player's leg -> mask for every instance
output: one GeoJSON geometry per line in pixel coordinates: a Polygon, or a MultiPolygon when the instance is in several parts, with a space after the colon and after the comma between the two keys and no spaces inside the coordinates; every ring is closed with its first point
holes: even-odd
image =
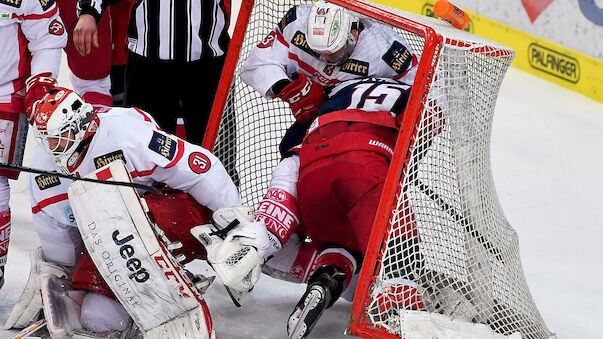
{"type": "Polygon", "coordinates": [[[319,253],[315,264],[315,268],[308,281],[307,289],[294,309],[288,321],[287,327],[289,338],[301,338],[308,335],[324,311],[336,301],[347,286],[356,270],[356,261],[354,257],[346,248],[359,249],[358,243],[354,240],[354,234],[347,219],[345,205],[338,200],[333,185],[338,177],[348,175],[354,175],[352,168],[338,162],[336,158],[317,160],[301,170],[298,186],[299,204],[305,230],[312,239],[312,244],[323,251],[319,253]]]}
{"type": "MultiPolygon", "coordinates": [[[[49,305],[44,311],[49,314],[55,314],[54,305],[63,305],[62,314],[56,316],[62,322],[52,325],[48,328],[56,335],[61,335],[65,327],[77,332],[97,335],[120,332],[129,330],[130,318],[125,308],[121,305],[86,251],[82,250],[83,254],[74,270],[72,281],[68,282],[50,277],[45,281],[46,295],[49,305]],[[67,284],[67,288],[62,287],[67,284]]],[[[171,253],[180,260],[182,264],[205,257],[205,250],[194,238],[190,233],[190,229],[196,225],[206,223],[210,218],[210,211],[200,205],[189,195],[183,192],[168,191],[160,194],[146,194],[144,198],[154,220],[165,232],[165,236],[169,241],[170,245],[175,247],[171,253]]],[[[116,261],[108,260],[107,265],[119,265],[116,261]]],[[[134,298],[136,295],[126,293],[126,297],[134,298]]],[[[123,279],[115,274],[114,279],[123,279]]]]}
{"type": "MultiPolygon", "coordinates": [[[[356,180],[349,181],[345,180],[336,182],[333,187],[340,200],[345,201],[348,219],[362,252],[366,251],[386,176],[389,165],[385,158],[368,153],[364,152],[357,154],[351,153],[343,156],[355,162],[367,164],[370,169],[370,173],[375,181],[376,185],[366,191],[356,180]]],[[[422,310],[426,307],[418,289],[418,283],[414,277],[412,269],[421,263],[419,258],[403,258],[399,262],[408,263],[403,267],[388,271],[387,278],[381,285],[386,287],[374,290],[374,302],[370,307],[370,313],[377,316],[382,316],[401,309],[422,310]]],[[[397,249],[399,254],[410,253],[407,249],[413,246],[417,246],[419,242],[418,234],[416,228],[414,214],[408,206],[402,210],[404,224],[399,227],[400,236],[398,240],[403,239],[397,249]]]]}
{"type": "Polygon", "coordinates": [[[110,5],[110,13],[112,37],[113,49],[112,47],[111,86],[111,93],[113,101],[113,106],[119,106],[123,105],[125,82],[125,71],[127,59],[127,33],[132,3],[131,1],[119,1],[110,5]]]}
{"type": "Polygon", "coordinates": [[[32,215],[34,228],[41,242],[41,247],[33,251],[30,256],[30,267],[28,280],[22,293],[17,300],[6,321],[4,328],[24,328],[37,321],[42,311],[41,286],[41,275],[61,277],[70,277],[70,272],[77,262],[83,249],[83,244],[77,228],[72,226],[60,224],[46,216],[44,212],[40,211],[32,215]]]}
{"type": "Polygon", "coordinates": [[[193,79],[200,79],[203,84],[203,90],[197,86],[185,84],[184,82],[180,82],[180,89],[182,93],[182,111],[187,139],[190,143],[201,144],[207,125],[212,105],[217,93],[216,91],[220,78],[225,58],[223,57],[218,58],[206,57],[197,61],[185,64],[181,66],[182,74],[186,74],[193,79]]]}
{"type": "Polygon", "coordinates": [[[307,336],[316,324],[324,311],[335,303],[339,298],[344,290],[348,287],[353,276],[357,268],[356,260],[352,254],[342,248],[327,248],[318,254],[315,264],[315,268],[307,283],[307,289],[295,307],[288,320],[287,327],[289,338],[302,338],[307,336]]]}
{"type": "Polygon", "coordinates": [[[59,7],[61,17],[66,27],[69,37],[67,45],[64,50],[67,56],[68,65],[71,71],[71,81],[76,92],[87,102],[93,104],[112,105],[110,90],[111,83],[110,79],[111,57],[111,31],[109,13],[104,13],[98,24],[98,32],[99,48],[93,48],[90,54],[84,57],[76,49],[72,38],[74,29],[78,19],[76,10],[77,6],[77,0],[58,0],[57,3],[59,7]]]}
{"type": "MultiPolygon", "coordinates": [[[[306,228],[313,240],[320,244],[337,245],[358,254],[364,253],[366,249],[389,165],[388,159],[380,154],[363,151],[355,151],[321,159],[305,165],[301,172],[298,188],[300,205],[306,228]]],[[[329,255],[317,266],[317,270],[310,278],[308,288],[289,320],[290,337],[304,337],[316,321],[315,315],[304,310],[311,306],[317,309],[316,313],[320,316],[320,307],[327,308],[334,300],[322,301],[334,296],[338,298],[341,290],[345,287],[354,272],[346,268],[344,255],[329,255]],[[301,327],[305,331],[295,331],[301,327]]],[[[408,308],[419,308],[424,307],[416,289],[416,283],[409,281],[412,285],[407,287],[407,281],[396,281],[394,288],[402,288],[410,298],[397,304],[409,301],[408,308]]],[[[382,298],[387,306],[390,300],[382,298]]]]}
{"type": "MultiPolygon", "coordinates": [[[[22,164],[28,127],[24,113],[0,112],[0,163],[11,165],[21,166],[22,164]]],[[[17,179],[19,175],[18,171],[7,169],[0,169],[0,289],[4,283],[5,278],[4,275],[6,262],[9,248],[9,244],[11,229],[11,215],[9,206],[10,194],[10,189],[8,179],[17,179]]]]}
{"type": "Polygon", "coordinates": [[[4,176],[0,176],[0,289],[5,281],[4,273],[8,254],[11,226],[11,217],[9,205],[10,195],[10,188],[8,182],[8,178],[4,176]]]}
{"type": "Polygon", "coordinates": [[[193,260],[197,259],[206,260],[205,248],[199,242],[190,232],[193,227],[204,224],[210,223],[212,211],[205,207],[200,205],[190,194],[178,191],[167,191],[164,193],[148,193],[143,196],[150,211],[150,214],[155,222],[165,234],[168,241],[178,247],[173,250],[172,254],[179,259],[182,264],[186,264],[193,260]]]}
{"type": "MultiPolygon", "coordinates": [[[[172,254],[173,244],[165,241],[163,233],[150,223],[143,204],[134,189],[126,189],[105,185],[90,185],[79,180],[71,185],[68,192],[71,205],[86,247],[94,265],[89,265],[91,269],[85,269],[86,257],[82,257],[74,273],[72,290],[84,290],[111,298],[115,295],[127,313],[144,333],[150,337],[175,337],[208,338],[212,336],[213,331],[208,309],[195,283],[172,254]],[[109,287],[111,294],[103,285],[103,281],[109,287]],[[103,279],[97,279],[94,274],[99,274],[103,279]],[[115,200],[123,203],[116,204],[115,200]]],[[[122,162],[113,162],[100,170],[118,181],[127,181],[130,175],[122,162]]],[[[100,329],[108,324],[118,324],[117,318],[103,319],[98,325],[100,329]]],[[[48,281],[49,290],[61,285],[48,281]]],[[[42,294],[51,298],[64,293],[42,294]]],[[[108,301],[104,307],[114,307],[108,301]]]]}
{"type": "MultiPolygon", "coordinates": [[[[126,69],[125,80],[124,106],[133,107],[137,107],[146,111],[151,114],[160,127],[165,131],[171,133],[175,133],[176,129],[176,116],[180,109],[180,96],[178,92],[180,89],[178,85],[170,82],[165,82],[165,79],[173,79],[176,68],[172,62],[157,60],[146,58],[135,53],[129,51],[126,69]]],[[[181,78],[178,81],[182,82],[181,78]]]]}

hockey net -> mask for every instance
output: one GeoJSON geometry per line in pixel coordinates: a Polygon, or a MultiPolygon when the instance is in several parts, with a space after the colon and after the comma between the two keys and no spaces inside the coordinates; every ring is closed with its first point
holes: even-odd
{"type": "MultiPolygon", "coordinates": [[[[485,324],[497,333],[505,335],[520,332],[524,338],[546,338],[551,336],[532,299],[522,271],[517,235],[507,222],[499,205],[492,179],[489,155],[491,128],[496,98],[503,78],[514,56],[510,49],[460,30],[453,29],[441,21],[362,1],[332,0],[356,13],[392,25],[409,42],[420,61],[417,74],[403,119],[400,133],[358,283],[350,324],[351,334],[369,337],[404,337],[405,294],[395,287],[399,281],[414,280],[429,313],[447,316],[462,321],[485,324]],[[389,301],[391,307],[382,307],[383,300],[389,301]]],[[[250,50],[267,35],[292,6],[304,2],[295,0],[243,1],[204,142],[205,147],[213,149],[237,183],[245,203],[256,207],[268,187],[271,171],[280,159],[278,144],[293,120],[288,106],[279,100],[265,100],[238,78],[238,73],[250,50]]]]}

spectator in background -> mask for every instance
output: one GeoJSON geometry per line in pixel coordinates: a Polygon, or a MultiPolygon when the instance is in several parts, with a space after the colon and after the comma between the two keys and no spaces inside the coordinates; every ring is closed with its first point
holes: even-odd
{"type": "Polygon", "coordinates": [[[123,106],[125,80],[125,71],[127,60],[127,31],[130,18],[130,12],[133,2],[132,0],[124,0],[116,3],[110,6],[111,29],[112,37],[112,55],[111,78],[111,93],[113,100],[113,106],[123,106]]]}
{"type": "Polygon", "coordinates": [[[73,38],[73,33],[78,19],[77,12],[77,0],[56,0],[60,10],[60,14],[69,37],[65,50],[68,65],[71,71],[70,79],[74,89],[80,95],[88,102],[93,104],[110,105],[112,104],[110,72],[111,72],[111,49],[112,45],[111,30],[111,21],[108,14],[101,17],[99,21],[99,33],[98,37],[101,47],[92,51],[88,55],[80,54],[76,48],[73,38]]]}
{"type": "MultiPolygon", "coordinates": [[[[230,39],[227,32],[229,26],[230,4],[228,0],[209,0],[175,1],[169,4],[158,0],[141,0],[136,3],[132,10],[128,32],[128,44],[129,52],[125,77],[125,92],[124,105],[139,107],[154,114],[154,118],[165,131],[172,133],[176,131],[177,114],[182,114],[188,141],[199,144],[201,143],[223,66],[228,44],[230,39]]],[[[96,46],[102,46],[97,26],[101,23],[103,11],[115,0],[92,1],[88,0],[79,0],[80,16],[77,28],[73,35],[79,52],[86,55],[96,46]]]]}
{"type": "MultiPolygon", "coordinates": [[[[0,65],[0,164],[21,166],[28,127],[26,117],[30,117],[33,104],[55,86],[61,60],[61,51],[68,41],[64,25],[59,15],[57,6],[51,1],[0,2],[0,11],[2,15],[0,22],[0,55],[2,61],[0,65]]],[[[6,263],[11,225],[9,204],[10,194],[8,179],[18,179],[19,172],[3,168],[0,172],[0,288],[4,282],[4,267],[6,263]]]]}

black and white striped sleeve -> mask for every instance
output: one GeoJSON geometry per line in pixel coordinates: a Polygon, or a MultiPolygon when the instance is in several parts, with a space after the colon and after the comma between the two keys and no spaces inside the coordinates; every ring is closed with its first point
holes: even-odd
{"type": "Polygon", "coordinates": [[[96,20],[98,22],[105,8],[109,5],[118,1],[119,0],[79,0],[77,8],[78,12],[78,16],[82,14],[89,14],[93,16],[96,20]]]}

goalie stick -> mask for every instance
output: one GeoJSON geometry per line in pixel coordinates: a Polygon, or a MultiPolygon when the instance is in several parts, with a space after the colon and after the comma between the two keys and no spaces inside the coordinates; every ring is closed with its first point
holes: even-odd
{"type": "Polygon", "coordinates": [[[32,334],[40,330],[45,327],[47,323],[46,319],[43,318],[33,323],[20,331],[14,338],[17,339],[27,338],[28,337],[32,334]]]}
{"type": "Polygon", "coordinates": [[[81,181],[97,183],[109,185],[132,187],[138,189],[140,189],[154,193],[161,193],[161,191],[154,187],[138,183],[117,181],[112,181],[97,179],[81,177],[74,175],[60,173],[47,171],[28,167],[14,165],[0,164],[0,169],[5,169],[14,170],[31,173],[37,174],[41,174],[50,176],[54,176],[71,180],[76,181],[81,181]]]}

